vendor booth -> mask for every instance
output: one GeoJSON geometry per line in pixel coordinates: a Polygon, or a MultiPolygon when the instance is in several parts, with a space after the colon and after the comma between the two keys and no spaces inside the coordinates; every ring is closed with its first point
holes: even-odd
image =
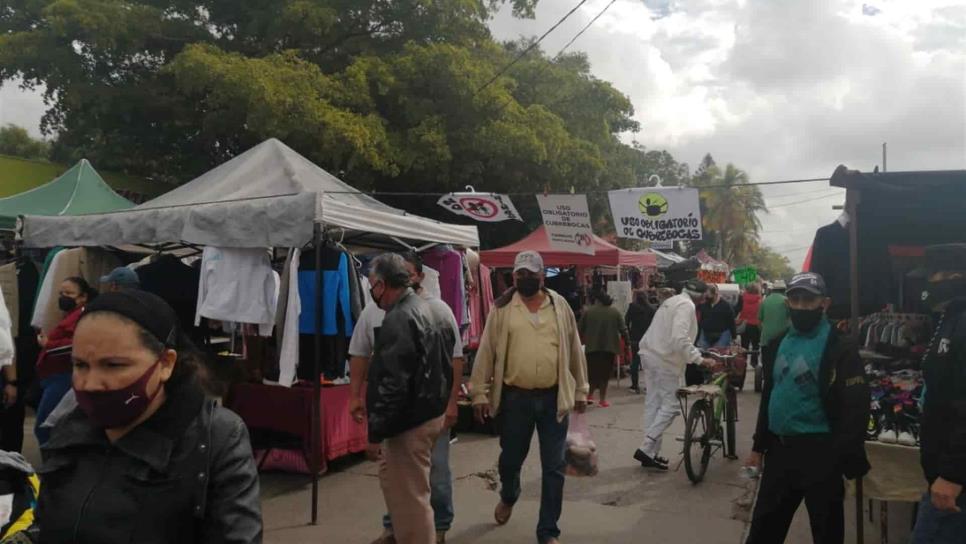
{"type": "MultiPolygon", "coordinates": [[[[237,385],[225,400],[253,430],[295,439],[298,447],[278,450],[305,453],[303,471],[312,474],[312,522],[317,520],[318,478],[329,459],[366,449],[366,425],[353,422],[348,412],[349,387],[344,376],[345,345],[368,293],[357,248],[421,249],[432,252],[449,266],[459,263],[459,274],[440,273],[440,290],[457,290],[446,278],[463,278],[464,248],[480,245],[476,227],[446,224],[397,210],[357,191],[275,139],[270,139],[163,196],[127,210],[67,217],[23,216],[19,235],[25,247],[114,247],[140,244],[162,252],[188,247],[201,251],[195,286],[180,286],[180,292],[197,290],[194,322],[221,327],[219,334],[230,336],[226,357],[247,357],[264,346],[249,339],[275,335],[277,374],[264,376],[262,382],[237,385]]],[[[261,466],[278,460],[278,451],[271,447],[258,451],[261,466]]],[[[182,269],[185,265],[175,258],[169,265],[182,269]]]]}
{"type": "Polygon", "coordinates": [[[0,198],[0,229],[13,229],[16,223],[16,218],[21,215],[70,216],[113,211],[131,208],[135,204],[116,193],[100,176],[86,159],[81,159],[78,163],[53,180],[36,188],[4,198],[0,198]]]}
{"type": "MultiPolygon", "coordinates": [[[[936,324],[930,309],[923,305],[921,295],[926,286],[925,247],[938,244],[966,242],[966,216],[961,212],[966,191],[966,171],[863,173],[838,166],[829,185],[846,189],[846,210],[837,221],[818,230],[805,269],[823,275],[833,302],[828,314],[857,339],[867,368],[872,397],[872,413],[866,447],[872,471],[856,485],[858,542],[864,542],[863,498],[880,500],[880,536],[883,543],[889,540],[888,501],[916,502],[928,486],[919,464],[918,427],[923,385],[920,365],[936,324]]],[[[901,535],[892,534],[896,542],[905,542],[901,535]]],[[[908,517],[903,524],[908,531],[908,517]]]]}

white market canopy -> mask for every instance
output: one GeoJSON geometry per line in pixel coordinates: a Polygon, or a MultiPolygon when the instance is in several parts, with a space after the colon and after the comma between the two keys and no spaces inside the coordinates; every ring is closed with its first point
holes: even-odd
{"type": "Polygon", "coordinates": [[[399,210],[361,193],[316,165],[275,138],[266,141],[191,181],[159,197],[128,210],[67,217],[24,216],[21,236],[26,247],[83,246],[115,246],[125,244],[185,243],[223,247],[301,247],[312,240],[314,223],[353,234],[377,235],[385,239],[434,242],[476,247],[480,244],[476,226],[446,224],[399,210]]]}

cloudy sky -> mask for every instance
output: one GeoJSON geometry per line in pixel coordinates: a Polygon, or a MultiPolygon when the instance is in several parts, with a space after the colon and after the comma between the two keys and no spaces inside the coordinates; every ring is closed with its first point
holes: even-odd
{"type": "MultiPolygon", "coordinates": [[[[881,163],[881,143],[888,142],[888,170],[966,168],[966,0],[685,0],[617,0],[570,49],[587,52],[596,76],[609,81],[632,99],[642,131],[628,136],[654,149],[664,149],[693,166],[709,151],[720,164],[731,162],[748,171],[754,182],[829,176],[838,164],[868,171],[881,163]]],[[[764,188],[771,213],[762,216],[765,241],[799,266],[816,228],[831,221],[840,213],[831,209],[844,198],[824,181],[764,188]]],[[[541,35],[580,0],[541,0],[535,20],[518,20],[505,9],[490,24],[497,39],[541,35]]],[[[0,89],[0,123],[16,122],[36,132],[43,105],[40,97],[8,85],[0,89]]],[[[612,0],[588,0],[543,42],[544,49],[554,54],[612,0]]]]}
{"type": "MultiPolygon", "coordinates": [[[[612,83],[631,98],[643,130],[632,137],[653,149],[665,149],[694,167],[709,151],[720,165],[730,161],[749,172],[753,181],[828,177],[838,164],[869,171],[881,163],[881,144],[888,141],[888,170],[966,169],[966,0],[840,0],[617,0],[571,48],[587,53],[596,76],[612,83]]],[[[829,188],[826,181],[764,188],[771,213],[762,215],[765,241],[799,267],[816,228],[830,222],[839,215],[831,206],[843,203],[842,191],[829,188]]],[[[500,39],[541,35],[580,0],[541,0],[535,20],[517,20],[504,9],[490,25],[500,39]]],[[[543,42],[544,49],[553,55],[612,0],[589,0],[543,42]]]]}

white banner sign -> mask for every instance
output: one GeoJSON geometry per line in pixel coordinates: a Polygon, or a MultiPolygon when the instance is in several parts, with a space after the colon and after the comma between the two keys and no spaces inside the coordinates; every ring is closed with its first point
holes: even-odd
{"type": "Polygon", "coordinates": [[[702,240],[702,229],[698,190],[693,188],[642,188],[611,191],[608,193],[611,210],[618,236],[623,238],[643,240],[654,242],[666,242],[696,240],[702,240]]]}
{"type": "Polygon", "coordinates": [[[551,247],[561,251],[594,255],[595,251],[589,210],[585,195],[537,195],[537,199],[549,241],[551,247]]]}
{"type": "Polygon", "coordinates": [[[490,193],[472,193],[451,193],[440,198],[438,204],[456,214],[463,215],[482,222],[497,222],[509,220],[523,221],[509,197],[505,195],[490,193]]]}

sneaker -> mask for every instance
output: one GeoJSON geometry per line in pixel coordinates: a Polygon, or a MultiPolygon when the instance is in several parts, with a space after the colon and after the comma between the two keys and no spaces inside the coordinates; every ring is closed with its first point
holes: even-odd
{"type": "Polygon", "coordinates": [[[887,429],[880,433],[878,437],[879,442],[887,443],[891,443],[893,444],[898,442],[898,435],[895,430],[891,430],[887,429]]]}
{"type": "Polygon", "coordinates": [[[905,431],[898,433],[897,439],[897,443],[901,445],[908,446],[916,446],[917,441],[916,440],[912,433],[905,431]]]}
{"type": "Polygon", "coordinates": [[[659,456],[655,456],[654,459],[657,462],[664,465],[669,465],[669,460],[665,458],[659,456]]]}
{"type": "Polygon", "coordinates": [[[660,462],[658,459],[652,458],[639,449],[635,451],[633,458],[640,463],[643,468],[653,468],[662,471],[668,471],[668,464],[660,462]]]}
{"type": "Polygon", "coordinates": [[[599,407],[603,408],[607,408],[610,407],[610,403],[607,401],[602,401],[599,403],[599,407]]]}
{"type": "Polygon", "coordinates": [[[634,393],[637,394],[641,394],[641,391],[639,387],[630,387],[629,390],[634,393]]]}

